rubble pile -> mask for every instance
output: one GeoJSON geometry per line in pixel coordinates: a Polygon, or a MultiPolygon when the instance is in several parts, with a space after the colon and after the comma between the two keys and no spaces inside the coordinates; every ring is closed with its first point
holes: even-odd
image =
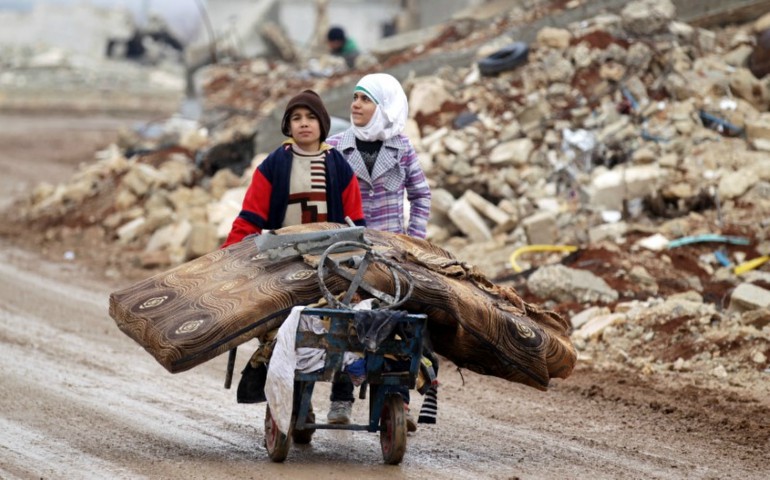
{"type": "Polygon", "coordinates": [[[142,64],[117,60],[103,54],[110,37],[122,37],[128,34],[124,12],[101,9],[83,2],[77,5],[50,5],[39,1],[31,17],[13,12],[7,12],[0,7],[0,108],[8,111],[29,110],[53,111],[57,109],[72,109],[86,111],[124,112],[173,111],[184,97],[185,84],[183,67],[176,58],[162,55],[165,51],[158,51],[152,70],[142,64]],[[50,38],[58,38],[58,46],[52,46],[50,38]]]}
{"type": "MultiPolygon", "coordinates": [[[[619,15],[606,14],[562,28],[541,29],[524,65],[493,76],[483,76],[475,63],[463,68],[444,67],[431,76],[405,79],[411,118],[408,130],[433,189],[433,210],[428,238],[501,282],[512,282],[528,301],[540,303],[573,319],[573,340],[585,361],[610,365],[621,363],[644,373],[691,372],[735,384],[770,373],[770,262],[761,260],[770,253],[770,80],[755,77],[746,66],[757,30],[769,20],[715,32],[676,22],[673,5],[667,0],[630,2],[619,15]],[[525,245],[573,245],[573,253],[536,253],[522,257],[523,269],[511,259],[513,251],[525,245]]],[[[266,154],[261,151],[242,172],[224,168],[203,174],[200,153],[253,131],[255,121],[282,106],[286,96],[306,87],[322,92],[346,79],[293,75],[291,65],[257,59],[209,69],[206,86],[208,108],[239,112],[217,131],[194,125],[170,125],[150,148],[137,148],[139,139],[126,136],[125,143],[102,151],[66,185],[40,185],[12,219],[45,232],[46,242],[69,242],[84,251],[103,244],[117,246],[109,261],[113,270],[130,261],[145,268],[165,268],[210,252],[220,245],[238,211],[252,172],[266,154]]],[[[480,59],[514,38],[497,38],[478,49],[480,59]]]]}

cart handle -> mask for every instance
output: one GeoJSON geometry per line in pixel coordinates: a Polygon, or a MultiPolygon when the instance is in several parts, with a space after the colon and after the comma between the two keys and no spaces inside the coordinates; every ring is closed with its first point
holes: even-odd
{"type": "Polygon", "coordinates": [[[359,287],[370,293],[383,302],[376,308],[385,309],[392,309],[400,306],[408,300],[414,290],[414,283],[412,275],[399,265],[373,250],[369,245],[352,241],[340,241],[329,246],[320,257],[317,269],[319,286],[325,298],[332,307],[337,308],[353,309],[349,303],[353,295],[359,287]],[[362,279],[369,265],[376,262],[382,263],[388,267],[394,280],[395,292],[392,296],[371,286],[362,279]],[[351,247],[365,251],[364,257],[358,266],[355,275],[351,276],[328,258],[330,254],[342,249],[349,250],[351,247]],[[342,300],[338,300],[329,290],[326,284],[327,266],[337,274],[351,281],[351,283],[342,300]],[[407,284],[407,290],[402,298],[399,273],[407,284]]]}

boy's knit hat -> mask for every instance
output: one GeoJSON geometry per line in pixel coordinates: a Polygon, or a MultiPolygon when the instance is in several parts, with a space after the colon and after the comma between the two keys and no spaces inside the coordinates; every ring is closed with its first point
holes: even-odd
{"type": "Polygon", "coordinates": [[[307,108],[312,111],[319,121],[320,129],[320,142],[325,141],[330,129],[330,117],[321,99],[316,92],[309,90],[305,90],[288,101],[281,125],[281,131],[286,137],[291,137],[290,124],[290,117],[294,109],[301,106],[307,108]]]}

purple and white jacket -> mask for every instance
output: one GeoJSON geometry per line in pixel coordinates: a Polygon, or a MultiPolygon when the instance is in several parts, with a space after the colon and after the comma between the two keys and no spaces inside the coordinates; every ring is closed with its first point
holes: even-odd
{"type": "Polygon", "coordinates": [[[411,142],[405,135],[401,134],[385,140],[380,150],[371,175],[369,173],[357,148],[353,131],[349,129],[324,141],[337,149],[349,163],[358,178],[367,228],[403,234],[419,238],[425,238],[427,223],[430,215],[431,199],[430,188],[411,142]],[[405,223],[404,191],[410,204],[408,227],[405,223]]]}

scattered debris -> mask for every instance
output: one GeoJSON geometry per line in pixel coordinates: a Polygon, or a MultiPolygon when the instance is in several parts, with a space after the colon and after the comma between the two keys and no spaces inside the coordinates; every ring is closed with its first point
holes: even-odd
{"type": "MultiPolygon", "coordinates": [[[[754,31],[754,23],[712,31],[678,22],[665,0],[629,3],[622,11],[541,30],[529,47],[525,63],[489,76],[474,59],[461,66],[444,65],[428,75],[403,78],[411,106],[410,135],[434,191],[429,239],[494,278],[514,282],[523,299],[584,322],[572,336],[585,362],[617,361],[643,373],[697,371],[714,380],[740,384],[742,376],[769,369],[770,317],[767,313],[770,245],[770,88],[750,71],[746,56],[737,61],[735,41],[754,31]],[[529,264],[518,264],[518,254],[535,245],[573,245],[577,249],[555,265],[541,257],[549,252],[533,252],[529,264]],[[533,269],[527,277],[513,274],[533,269]]],[[[111,264],[167,268],[217,248],[239,210],[246,187],[271,138],[256,133],[291,92],[310,87],[324,94],[359,78],[361,70],[316,77],[287,62],[259,58],[208,67],[203,71],[204,113],[200,126],[156,140],[126,136],[124,145],[108,147],[64,185],[41,185],[4,215],[34,235],[33,241],[61,245],[80,259],[84,249],[108,249],[111,264]]],[[[480,59],[513,42],[506,31],[512,20],[505,16],[492,25],[501,27],[461,35],[456,24],[436,41],[381,59],[383,65],[392,67],[475,45],[480,59]]]]}

